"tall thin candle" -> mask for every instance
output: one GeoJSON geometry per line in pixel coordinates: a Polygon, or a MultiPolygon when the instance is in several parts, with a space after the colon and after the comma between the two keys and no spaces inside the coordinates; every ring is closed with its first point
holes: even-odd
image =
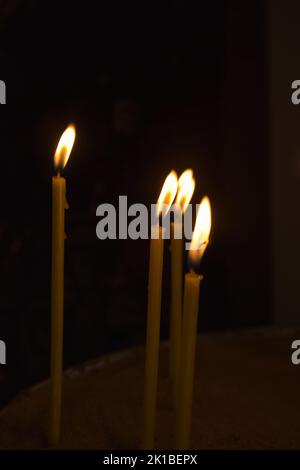
{"type": "Polygon", "coordinates": [[[49,433],[48,438],[50,446],[56,446],[60,440],[61,414],[62,384],[63,354],[63,321],[64,299],[64,250],[65,228],[65,210],[68,206],[66,200],[66,179],[60,176],[60,172],[66,164],[72,149],[75,138],[75,128],[70,125],[63,134],[59,142],[54,159],[55,164],[58,174],[52,180],[52,274],[51,297],[51,354],[50,403],[49,433]]]}
{"type": "Polygon", "coordinates": [[[189,259],[192,267],[190,272],[185,275],[182,339],[178,399],[176,427],[176,445],[178,449],[188,449],[190,445],[190,439],[192,411],[193,386],[194,382],[194,371],[196,347],[199,294],[200,284],[202,277],[194,272],[193,268],[198,266],[208,243],[211,225],[211,212],[209,199],[206,196],[201,202],[197,216],[195,227],[189,253],[189,259]]]}
{"type": "MultiPolygon", "coordinates": [[[[164,241],[163,238],[163,229],[157,225],[152,226],[150,248],[149,277],[148,286],[147,332],[145,358],[145,378],[144,407],[142,445],[143,449],[153,449],[155,438],[155,423],[158,373],[159,351],[160,327],[161,303],[164,241]]],[[[160,194],[157,204],[157,216],[166,215],[175,197],[177,189],[177,175],[173,170],[166,179],[160,194]]]]}
{"type": "Polygon", "coordinates": [[[178,181],[178,190],[175,203],[177,211],[174,216],[174,221],[171,225],[171,304],[170,327],[170,337],[169,358],[170,376],[172,380],[173,394],[173,400],[176,405],[176,399],[178,387],[178,377],[180,361],[180,353],[182,313],[182,300],[183,278],[183,251],[184,227],[182,218],[189,204],[193,194],[195,186],[195,182],[192,170],[188,169],[182,173],[178,181]]]}

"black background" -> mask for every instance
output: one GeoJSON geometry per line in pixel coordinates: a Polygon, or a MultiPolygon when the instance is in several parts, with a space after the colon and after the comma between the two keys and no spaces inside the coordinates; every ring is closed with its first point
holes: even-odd
{"type": "MultiPolygon", "coordinates": [[[[76,143],[65,172],[70,209],[67,214],[65,314],[65,366],[120,348],[143,343],[145,335],[148,241],[101,241],[96,238],[96,207],[103,202],[117,203],[118,195],[127,194],[129,202],[155,203],[166,174],[173,168],[179,173],[189,167],[193,168],[196,180],[195,203],[207,192],[212,202],[213,222],[211,242],[201,266],[205,279],[201,298],[200,331],[273,323],[270,304],[269,206],[268,199],[269,166],[267,140],[268,114],[267,104],[266,19],[264,2],[236,1],[185,2],[181,1],[161,2],[41,2],[29,1],[1,1],[0,45],[1,77],[7,85],[7,104],[0,109],[1,206],[0,221],[1,282],[0,338],[6,341],[8,365],[0,369],[0,400],[5,401],[23,387],[47,376],[49,372],[51,185],[54,152],[61,133],[70,122],[74,122],[77,130],[76,143]]],[[[162,336],[166,338],[168,330],[168,254],[166,249],[162,328],[162,336]]]]}

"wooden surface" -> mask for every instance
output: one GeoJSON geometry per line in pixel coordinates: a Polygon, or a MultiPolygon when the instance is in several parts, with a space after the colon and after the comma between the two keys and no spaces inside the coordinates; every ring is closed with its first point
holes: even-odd
{"type": "MultiPolygon", "coordinates": [[[[200,449],[300,449],[300,367],[291,364],[291,344],[294,339],[300,339],[300,330],[286,330],[262,329],[199,336],[198,343],[194,396],[192,447],[200,449]]],[[[64,376],[62,441],[59,448],[67,449],[130,449],[139,448],[140,442],[141,416],[143,381],[143,348],[118,353],[67,371],[64,376]]],[[[28,449],[45,448],[49,390],[49,383],[45,382],[24,393],[2,410],[0,417],[0,449],[28,449]]],[[[171,400],[170,385],[167,375],[167,364],[168,354],[167,345],[162,345],[161,352],[156,448],[174,448],[174,412],[171,400]]]]}

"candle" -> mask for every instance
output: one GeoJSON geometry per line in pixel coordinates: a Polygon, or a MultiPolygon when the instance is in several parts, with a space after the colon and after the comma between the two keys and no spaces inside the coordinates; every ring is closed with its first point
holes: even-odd
{"type": "MultiPolygon", "coordinates": [[[[176,412],[176,445],[178,449],[188,449],[190,445],[190,439],[194,374],[194,369],[196,348],[199,293],[202,276],[197,274],[192,270],[185,275],[183,314],[182,336],[179,379],[178,386],[178,404],[176,412]]],[[[211,212],[209,199],[205,196],[201,202],[198,212],[189,253],[189,261],[193,267],[198,266],[208,243],[211,225],[211,212]]]]}
{"type": "Polygon", "coordinates": [[[149,276],[148,285],[148,301],[147,324],[146,350],[145,367],[145,387],[144,420],[143,448],[151,449],[154,445],[155,412],[159,353],[160,312],[161,308],[161,300],[162,278],[164,244],[162,236],[162,230],[160,226],[158,229],[158,239],[151,238],[150,249],[149,276]]]}
{"type": "Polygon", "coordinates": [[[183,277],[183,230],[182,217],[189,204],[193,194],[195,186],[195,182],[192,170],[188,169],[182,173],[178,181],[178,190],[175,203],[178,212],[175,214],[174,221],[171,225],[171,304],[170,327],[170,339],[169,358],[170,376],[172,380],[173,396],[174,403],[176,404],[176,399],[178,384],[178,379],[180,356],[181,326],[182,318],[182,299],[183,277]]]}
{"type": "MultiPolygon", "coordinates": [[[[150,257],[149,268],[148,292],[147,327],[145,359],[145,380],[144,405],[142,447],[145,449],[154,449],[156,407],[159,352],[160,328],[161,300],[164,244],[163,235],[163,230],[158,224],[151,227],[150,257]]],[[[176,195],[177,187],[177,175],[173,170],[166,179],[160,194],[157,204],[157,217],[161,215],[166,216],[176,195]]]]}
{"type": "Polygon", "coordinates": [[[64,266],[65,210],[68,206],[66,200],[66,179],[60,176],[60,172],[66,164],[72,149],[75,138],[75,127],[69,126],[63,134],[58,144],[54,159],[55,166],[57,170],[57,176],[53,177],[52,182],[52,274],[51,297],[51,358],[50,397],[49,444],[54,447],[59,443],[60,433],[61,409],[62,380],[63,358],[63,317],[64,295],[64,266]]]}

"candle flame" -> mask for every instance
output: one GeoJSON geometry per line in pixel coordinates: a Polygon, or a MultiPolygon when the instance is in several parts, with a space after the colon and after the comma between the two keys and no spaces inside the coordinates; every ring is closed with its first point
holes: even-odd
{"type": "Polygon", "coordinates": [[[195,181],[193,177],[193,171],[190,169],[186,169],[181,175],[178,181],[178,190],[176,199],[176,203],[180,206],[182,212],[184,213],[190,202],[195,188],[195,181]]]}
{"type": "Polygon", "coordinates": [[[54,160],[55,167],[59,170],[64,168],[68,160],[74,144],[76,133],[74,125],[69,125],[67,129],[63,133],[60,139],[55,153],[54,160]]]}
{"type": "Polygon", "coordinates": [[[209,199],[206,195],[201,201],[197,215],[195,226],[189,252],[189,257],[193,264],[196,264],[200,262],[203,255],[208,244],[211,227],[211,208],[209,199]]]}
{"type": "Polygon", "coordinates": [[[173,202],[176,195],[177,189],[177,183],[178,181],[176,172],[173,169],[166,178],[164,183],[159,197],[157,203],[157,213],[158,217],[162,212],[163,217],[167,214],[173,202]]]}

